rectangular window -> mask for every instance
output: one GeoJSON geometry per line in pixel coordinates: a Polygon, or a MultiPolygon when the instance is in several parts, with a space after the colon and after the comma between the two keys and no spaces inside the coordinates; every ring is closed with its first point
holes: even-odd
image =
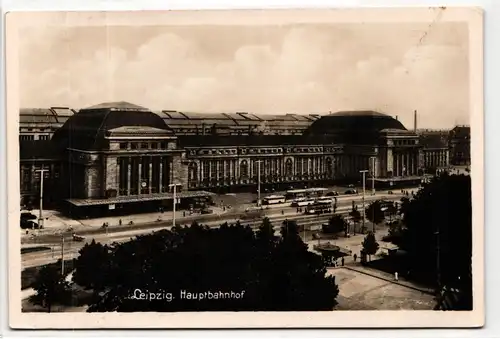
{"type": "Polygon", "coordinates": [[[39,138],[39,140],[49,140],[49,135],[40,135],[39,138]]]}
{"type": "Polygon", "coordinates": [[[143,149],[148,149],[149,148],[149,144],[147,143],[141,143],[141,144],[140,148],[143,149]]]}
{"type": "Polygon", "coordinates": [[[34,140],[34,136],[32,135],[20,135],[19,138],[20,141],[25,141],[34,140]]]}
{"type": "Polygon", "coordinates": [[[136,143],[132,143],[130,144],[131,148],[131,149],[135,150],[138,149],[138,144],[136,143]]]}
{"type": "Polygon", "coordinates": [[[123,150],[123,149],[127,149],[128,147],[128,143],[126,142],[122,142],[119,144],[119,148],[123,150]]]}

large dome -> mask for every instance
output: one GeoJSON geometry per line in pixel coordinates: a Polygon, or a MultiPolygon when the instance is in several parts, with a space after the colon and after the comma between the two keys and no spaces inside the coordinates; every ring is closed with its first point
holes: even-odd
{"type": "Polygon", "coordinates": [[[100,150],[104,145],[106,132],[115,128],[131,126],[150,127],[158,129],[170,130],[161,117],[145,108],[125,102],[115,102],[113,103],[104,103],[80,110],[78,113],[69,118],[63,126],[55,132],[52,140],[60,146],[66,148],[73,148],[83,150],[100,150]]]}
{"type": "Polygon", "coordinates": [[[401,122],[386,114],[373,111],[341,111],[324,116],[312,123],[305,133],[306,135],[333,139],[337,142],[342,143],[356,143],[360,144],[367,143],[372,143],[379,138],[381,131],[386,129],[406,131],[406,129],[401,122]]]}

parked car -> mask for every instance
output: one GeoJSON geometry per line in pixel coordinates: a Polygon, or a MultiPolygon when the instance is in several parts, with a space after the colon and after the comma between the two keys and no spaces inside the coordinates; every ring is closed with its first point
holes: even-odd
{"type": "Polygon", "coordinates": [[[85,239],[84,237],[76,234],[74,234],[72,235],[73,241],[79,242],[83,242],[85,239]]]}
{"type": "Polygon", "coordinates": [[[357,192],[357,190],[353,189],[349,189],[345,191],[345,194],[356,194],[357,192]]]}
{"type": "Polygon", "coordinates": [[[332,191],[330,192],[329,192],[325,195],[328,196],[337,196],[340,194],[336,191],[332,191]]]}
{"type": "Polygon", "coordinates": [[[39,225],[38,223],[31,220],[27,220],[25,218],[23,221],[22,219],[20,225],[21,229],[39,229],[39,225]]]}

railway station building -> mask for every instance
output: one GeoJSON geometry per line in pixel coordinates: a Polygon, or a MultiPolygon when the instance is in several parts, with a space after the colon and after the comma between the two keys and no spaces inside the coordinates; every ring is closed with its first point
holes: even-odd
{"type": "MultiPolygon", "coordinates": [[[[290,115],[262,117],[245,113],[207,115],[205,120],[194,114],[166,111],[156,112],[125,102],[101,104],[76,111],[55,128],[50,138],[20,139],[20,164],[21,206],[36,205],[40,194],[41,172],[44,176],[44,203],[78,214],[104,214],[171,206],[175,190],[177,202],[187,204],[197,200],[208,198],[217,192],[255,191],[259,180],[263,189],[285,189],[361,182],[360,170],[368,170],[367,181],[374,180],[377,186],[396,187],[401,184],[419,183],[424,173],[428,151],[415,130],[408,130],[394,117],[374,111],[346,111],[322,115],[300,116],[290,115]]],[[[448,163],[447,145],[441,146],[443,165],[448,163]]],[[[20,112],[26,115],[29,111],[20,112]]]]}

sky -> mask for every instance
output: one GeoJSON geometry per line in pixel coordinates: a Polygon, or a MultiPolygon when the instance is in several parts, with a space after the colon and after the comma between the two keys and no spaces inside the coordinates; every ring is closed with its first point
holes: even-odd
{"type": "Polygon", "coordinates": [[[37,108],[59,106],[81,108],[112,101],[126,101],[155,110],[172,110],[202,112],[250,112],[260,114],[296,113],[301,114],[321,114],[344,110],[374,110],[398,117],[408,129],[413,127],[413,111],[418,110],[418,128],[450,128],[455,124],[469,124],[469,78],[468,31],[466,23],[438,22],[432,25],[415,23],[353,23],[253,26],[215,26],[103,26],[91,27],[33,26],[21,29],[19,49],[20,106],[37,108]]]}

